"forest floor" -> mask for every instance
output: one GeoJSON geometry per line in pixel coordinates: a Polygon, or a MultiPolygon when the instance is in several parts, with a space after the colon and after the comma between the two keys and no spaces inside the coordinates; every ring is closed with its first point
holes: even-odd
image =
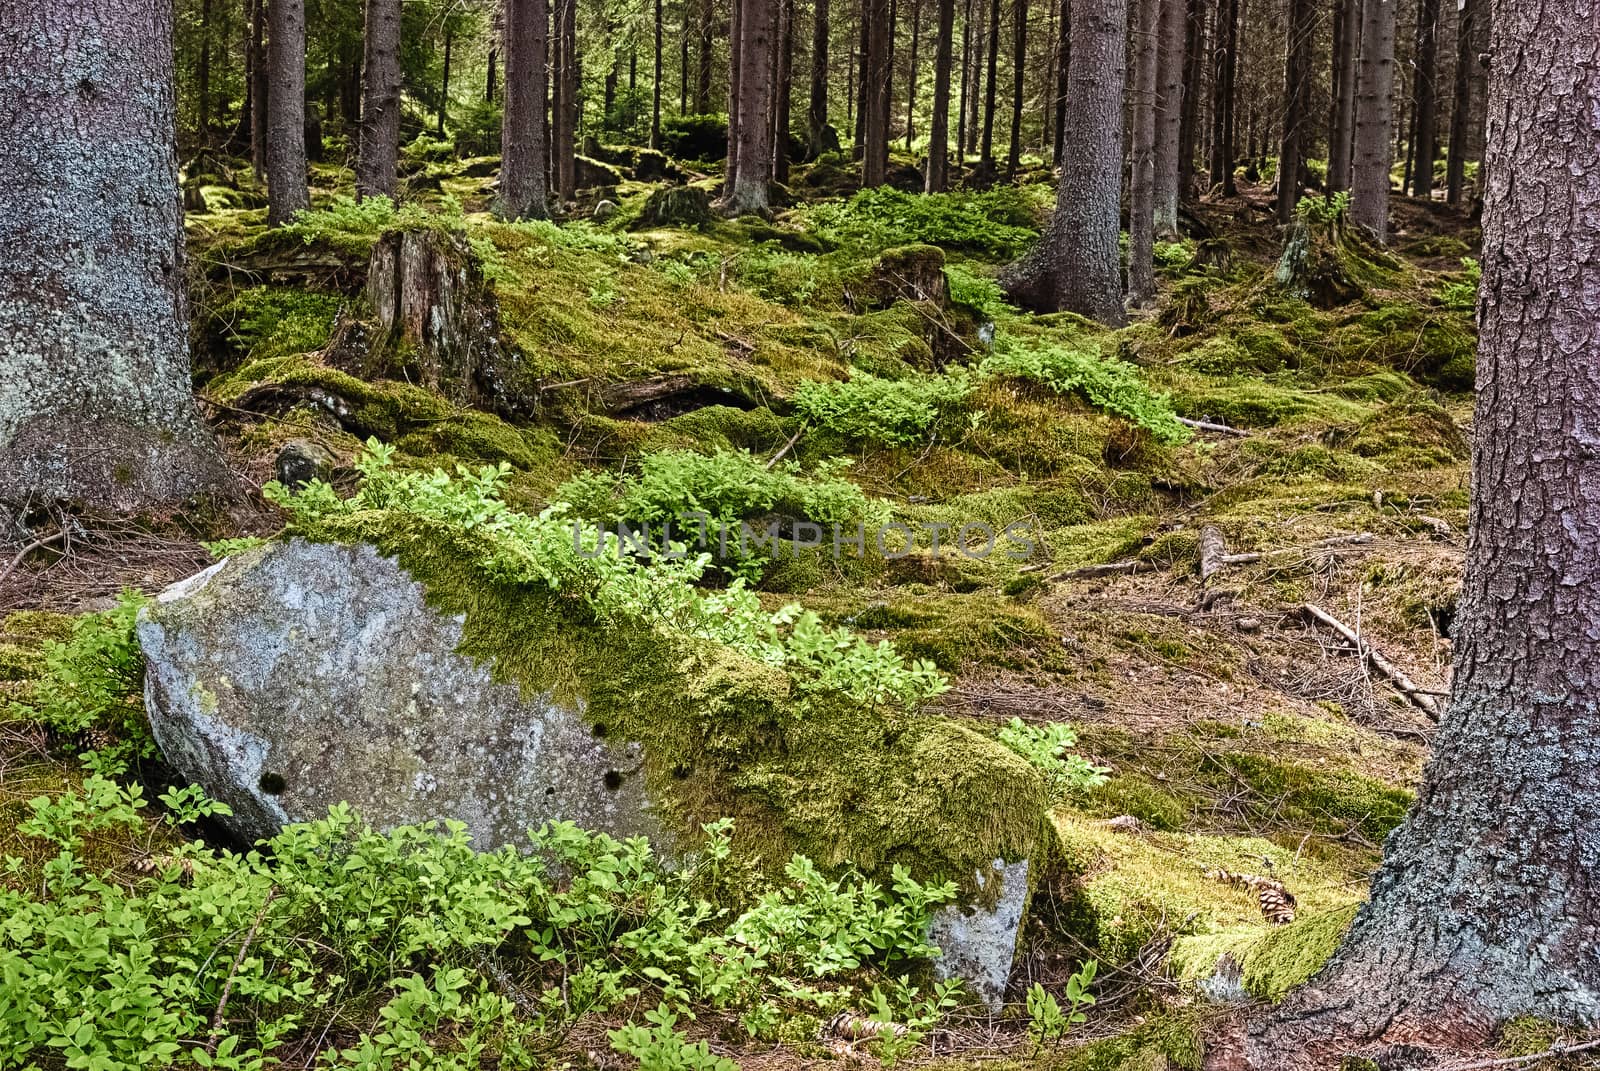
{"type": "MultiPolygon", "coordinates": [[[[656,185],[618,176],[609,217],[590,223],[595,196],[572,208],[582,223],[501,225],[490,220],[491,166],[411,158],[404,207],[349,201],[349,171],[317,164],[312,216],[272,236],[245,170],[190,182],[210,210],[189,215],[194,361],[202,406],[244,480],[259,488],[290,440],[325,448],[342,489],[368,436],[391,443],[401,466],[509,465],[508,500],[531,507],[557,497],[601,518],[707,478],[750,487],[777,473],[786,482],[760,502],[719,498],[722,515],[745,520],[855,487],[908,524],[1028,526],[1031,557],[936,555],[925,544],[903,557],[802,556],[736,564],[773,608],[792,600],[948,673],[942,711],[991,733],[1011,723],[1074,726],[1077,754],[1109,772],[1102,785],[1065,791],[1052,815],[1067,865],[1040,898],[1015,997],[1036,981],[1057,992],[1082,960],[1099,961],[1098,1006],[1064,1041],[1035,1051],[1025,1015],[954,1017],[901,1062],[1010,1060],[1064,1067],[1197,1067],[1196,1038],[1216,1009],[1277,998],[1320,966],[1362,898],[1385,836],[1408,806],[1448,684],[1449,633],[1465,542],[1471,412],[1475,230],[1443,205],[1400,201],[1387,253],[1353,241],[1311,207],[1315,304],[1275,278],[1283,242],[1262,186],[1194,205],[1185,239],[1157,245],[1160,298],[1114,331],[1070,315],[1036,316],[1005,305],[994,274],[1035,237],[1054,196],[1045,173],[996,190],[924,198],[887,191],[850,195],[848,168],[833,160],[794,170],[794,203],[773,218],[655,227],[641,223],[656,185]],[[515,401],[485,400],[402,342],[379,367],[347,358],[374,244],[397,225],[466,233],[458,253],[492,299],[500,333],[520,358],[515,401]],[[1267,876],[1298,901],[1293,923],[1268,922],[1252,888],[1217,880],[1214,870],[1267,876]]],[[[272,534],[282,522],[255,496],[251,512],[106,524],[86,519],[41,521],[40,536],[63,530],[3,580],[2,688],[22,696],[62,615],[106,610],[125,586],[152,592],[213,560],[201,539],[272,534]]],[[[82,780],[76,741],[43,731],[18,708],[0,730],[0,813],[19,817],[30,799],[82,780]]],[[[875,1061],[857,1044],[741,1040],[709,1013],[699,1025],[715,1051],[751,1067],[875,1061]]],[[[599,1019],[569,1036],[568,1058],[606,1066],[599,1019]]],[[[0,852],[36,858],[7,830],[0,852]]]]}

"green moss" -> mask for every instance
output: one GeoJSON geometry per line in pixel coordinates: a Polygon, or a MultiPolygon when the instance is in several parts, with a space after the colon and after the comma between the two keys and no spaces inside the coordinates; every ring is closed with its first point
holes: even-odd
{"type": "Polygon", "coordinates": [[[1199,1014],[1190,1011],[1167,1013],[1153,1017],[1129,1032],[1093,1042],[1067,1052],[1058,1060],[1052,1060],[1048,1066],[1054,1071],[1200,1071],[1204,1057],[1203,1022],[1199,1014]]]}
{"type": "Polygon", "coordinates": [[[1030,765],[998,743],[943,718],[892,716],[815,693],[800,695],[785,673],[721,648],[688,644],[591,620],[582,602],[499,581],[475,564],[488,556],[483,537],[400,514],[364,513],[329,521],[314,538],[373,542],[424,583],[430,603],[444,613],[465,615],[460,652],[489,662],[497,677],[566,701],[583,700],[588,718],[612,737],[643,743],[647,782],[669,822],[692,841],[700,823],[725,815],[737,820],[736,848],[774,867],[798,850],[829,866],[854,864],[874,873],[900,862],[922,877],[948,877],[974,892],[997,860],[1030,857],[1041,827],[1045,789],[1030,765]]]}
{"type": "Polygon", "coordinates": [[[1337,833],[1355,829],[1377,844],[1400,823],[1412,801],[1412,793],[1385,785],[1349,770],[1321,771],[1252,753],[1236,752],[1202,756],[1198,771],[1221,788],[1234,792],[1243,786],[1274,814],[1277,821],[1324,832],[1337,833]]]}
{"type": "Polygon", "coordinates": [[[1315,975],[1335,953],[1359,908],[1359,903],[1349,903],[1331,910],[1302,914],[1296,921],[1284,926],[1264,926],[1225,933],[1180,938],[1175,943],[1169,961],[1175,974],[1186,980],[1199,981],[1213,974],[1222,955],[1230,955],[1240,965],[1244,989],[1257,998],[1276,1002],[1315,975]]]}
{"type": "Polygon", "coordinates": [[[1307,423],[1346,423],[1364,418],[1368,411],[1356,403],[1334,395],[1313,392],[1265,379],[1238,377],[1219,382],[1184,384],[1173,389],[1172,405],[1180,415],[1193,419],[1205,419],[1238,427],[1269,427],[1307,423]]]}
{"type": "MultiPolygon", "coordinates": [[[[980,667],[1030,670],[1067,668],[1067,659],[1051,625],[1039,610],[1001,596],[975,594],[971,595],[928,595],[877,602],[843,617],[843,621],[860,632],[884,634],[905,656],[930,660],[949,673],[980,667]]],[[[827,600],[816,600],[813,605],[824,606],[827,600]]],[[[835,609],[830,616],[840,616],[835,609]]]]}
{"type": "Polygon", "coordinates": [[[241,356],[259,358],[311,352],[322,348],[326,344],[343,300],[339,295],[316,292],[282,285],[262,285],[234,289],[223,300],[204,310],[204,328],[212,338],[241,356]]]}
{"type": "Polygon", "coordinates": [[[1389,468],[1406,470],[1444,466],[1464,460],[1469,456],[1469,447],[1464,435],[1447,412],[1440,406],[1424,399],[1414,397],[1406,402],[1386,405],[1352,429],[1340,429],[1329,434],[1329,442],[1360,457],[1382,460],[1389,468]]]}

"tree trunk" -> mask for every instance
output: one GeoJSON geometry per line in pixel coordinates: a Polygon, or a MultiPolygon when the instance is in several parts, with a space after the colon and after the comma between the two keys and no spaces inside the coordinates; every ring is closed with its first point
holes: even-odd
{"type": "Polygon", "coordinates": [[[712,0],[701,0],[700,11],[700,32],[695,99],[695,110],[697,114],[707,114],[710,109],[713,67],[713,49],[715,18],[712,0]]]}
{"type": "Polygon", "coordinates": [[[310,208],[304,123],[305,99],[305,35],[304,0],[271,0],[268,6],[270,87],[268,93],[268,124],[266,154],[266,169],[268,184],[268,225],[274,227],[284,224],[296,213],[310,208]]]}
{"type": "Polygon", "coordinates": [[[813,16],[813,28],[808,119],[808,156],[813,160],[827,149],[829,53],[830,41],[829,0],[816,0],[813,16]]]}
{"type": "Polygon", "coordinates": [[[740,35],[737,108],[739,114],[733,186],[724,196],[723,213],[735,217],[750,214],[765,215],[770,212],[769,176],[771,166],[770,123],[771,77],[775,6],[770,0],[738,0],[740,35]]]}
{"type": "Polygon", "coordinates": [[[1063,150],[1066,126],[1066,113],[1069,90],[1071,23],[1070,0],[1060,0],[1060,6],[1058,30],[1054,126],[1055,136],[1053,144],[1052,161],[1058,167],[1062,164],[1063,150]]]}
{"type": "Polygon", "coordinates": [[[211,52],[211,0],[202,0],[200,11],[200,52],[197,71],[198,93],[198,104],[197,129],[199,144],[203,148],[210,144],[210,113],[211,105],[210,82],[211,52]]]}
{"type": "Polygon", "coordinates": [[[689,56],[689,0],[680,0],[679,16],[679,42],[680,90],[678,112],[680,116],[688,114],[688,90],[690,77],[689,56]]]}
{"type": "Polygon", "coordinates": [[[557,61],[553,66],[559,89],[559,96],[553,109],[553,129],[551,143],[556,188],[563,198],[572,198],[576,189],[576,124],[578,112],[577,94],[580,82],[576,32],[576,0],[556,0],[556,20],[557,61]]]}
{"type": "Polygon", "coordinates": [[[1213,119],[1210,179],[1212,186],[1220,186],[1224,196],[1237,196],[1234,173],[1236,158],[1236,124],[1235,119],[1239,0],[1219,0],[1214,49],[1213,119]]]}
{"type": "MultiPolygon", "coordinates": [[[[1181,74],[1183,85],[1179,124],[1178,160],[1176,189],[1178,201],[1174,203],[1174,218],[1179,203],[1190,199],[1194,191],[1194,173],[1201,118],[1205,69],[1206,0],[1186,0],[1183,67],[1181,74]]],[[[1175,218],[1173,234],[1177,233],[1175,218]]]]}
{"type": "Polygon", "coordinates": [[[905,144],[907,152],[912,152],[915,124],[915,112],[917,97],[919,52],[921,24],[922,0],[910,0],[912,7],[912,23],[911,46],[909,58],[908,99],[906,122],[905,144]]]}
{"type": "Polygon", "coordinates": [[[1468,549],[1456,622],[1453,687],[1414,806],[1390,839],[1370,894],[1333,961],[1274,1018],[1252,1032],[1255,1066],[1272,1067],[1306,1035],[1323,1043],[1349,1037],[1456,1046],[1480,1044],[1497,1024],[1519,1016],[1590,1026],[1600,1020],[1600,960],[1594,955],[1600,918],[1600,677],[1600,576],[1600,458],[1593,430],[1600,426],[1600,382],[1593,356],[1600,333],[1600,302],[1591,267],[1600,259],[1600,232],[1585,222],[1600,211],[1600,123],[1592,104],[1600,95],[1600,27],[1592,1],[1495,0],[1484,217],[1481,324],[1468,549]]]}
{"type": "Polygon", "coordinates": [[[741,116],[740,95],[742,90],[741,75],[742,54],[745,47],[742,34],[742,22],[747,0],[730,0],[729,76],[727,98],[728,132],[723,188],[725,197],[730,196],[737,178],[739,127],[741,116]]]}
{"type": "Polygon", "coordinates": [[[892,67],[889,40],[889,0],[864,0],[863,14],[865,19],[867,58],[863,80],[863,145],[862,185],[865,189],[880,186],[886,181],[888,157],[888,125],[892,67]]]}
{"type": "Polygon", "coordinates": [[[1162,0],[1137,0],[1135,9],[1134,44],[1134,86],[1132,102],[1128,245],[1128,306],[1137,308],[1146,305],[1155,295],[1153,264],[1153,202],[1155,190],[1155,140],[1159,55],[1159,25],[1162,0]]]}
{"type": "Polygon", "coordinates": [[[194,493],[226,489],[229,479],[216,446],[196,413],[190,390],[183,237],[176,162],[173,15],[171,0],[8,0],[0,26],[0,53],[9,58],[1,79],[6,119],[0,122],[0,183],[7,209],[0,213],[0,418],[0,501],[22,509],[60,502],[121,511],[180,506],[194,493]]]}
{"type": "Polygon", "coordinates": [[[436,133],[441,140],[445,134],[449,96],[453,37],[453,31],[449,29],[445,31],[439,105],[438,103],[436,133]]]}
{"type": "Polygon", "coordinates": [[[1330,161],[1328,175],[1328,189],[1332,192],[1348,190],[1351,182],[1352,143],[1354,131],[1362,0],[1340,0],[1338,19],[1335,29],[1335,92],[1334,119],[1330,136],[1330,161]]]}
{"type": "Polygon", "coordinates": [[[867,6],[873,0],[860,0],[858,7],[857,44],[854,73],[856,82],[855,103],[855,117],[853,135],[854,159],[861,160],[864,146],[866,115],[869,97],[867,86],[869,51],[867,36],[869,32],[869,22],[867,6]]]}
{"type": "Polygon", "coordinates": [[[268,136],[268,108],[269,88],[268,63],[265,43],[266,37],[266,0],[252,0],[250,52],[250,144],[252,169],[258,182],[266,182],[266,147],[268,136]]]}
{"type": "Polygon", "coordinates": [[[1466,162],[1481,159],[1487,61],[1488,21],[1487,0],[1464,0],[1459,7],[1457,38],[1457,61],[1454,99],[1447,164],[1447,201],[1454,206],[1461,203],[1465,186],[1466,162]]]}
{"type": "Polygon", "coordinates": [[[663,0],[654,0],[654,40],[652,106],[651,124],[649,138],[649,148],[660,150],[661,145],[661,111],[663,68],[663,0]]]}
{"type": "Polygon", "coordinates": [[[1427,198],[1431,196],[1433,177],[1433,163],[1437,156],[1437,118],[1436,95],[1437,63],[1437,26],[1439,18],[1439,0],[1420,0],[1417,31],[1415,73],[1415,148],[1411,189],[1413,196],[1427,198]]]}
{"type": "Polygon", "coordinates": [[[1000,281],[1013,301],[1036,311],[1072,311],[1113,326],[1125,321],[1120,282],[1120,203],[1122,168],[1122,125],[1126,72],[1127,20],[1126,0],[1071,0],[1071,71],[1065,140],[1056,210],[1038,246],[1027,257],[1005,270],[1000,281]]]}
{"type": "Polygon", "coordinates": [[[995,170],[993,147],[994,122],[997,109],[997,88],[998,60],[1001,20],[1001,0],[991,0],[988,13],[987,60],[987,75],[984,86],[984,98],[978,169],[983,181],[987,181],[993,177],[995,170]]]}
{"type": "Polygon", "coordinates": [[[1181,131],[1183,115],[1184,76],[1187,30],[1187,0],[1159,0],[1161,8],[1158,27],[1158,94],[1156,98],[1153,208],[1154,233],[1165,240],[1178,237],[1178,213],[1181,131]]]}
{"type": "Polygon", "coordinates": [[[1025,72],[1027,64],[1027,0],[1015,0],[1013,11],[1013,94],[1009,144],[1007,162],[1007,177],[1013,181],[1020,167],[1021,127],[1024,104],[1025,72]]]}
{"type": "Polygon", "coordinates": [[[1301,190],[1300,176],[1304,161],[1304,141],[1310,111],[1311,67],[1316,23],[1314,0],[1291,0],[1287,34],[1284,89],[1285,109],[1280,145],[1276,207],[1278,221],[1285,225],[1293,219],[1301,190]]]}
{"type": "Polygon", "coordinates": [[[393,198],[395,194],[400,127],[401,61],[401,0],[367,0],[365,10],[362,117],[359,128],[359,144],[356,171],[357,197],[381,195],[393,198]]]}
{"type": "Polygon", "coordinates": [[[1397,0],[1364,0],[1362,20],[1353,147],[1351,220],[1368,231],[1380,244],[1386,241],[1392,146],[1392,99],[1395,29],[1397,0]]]}
{"type": "Polygon", "coordinates": [[[778,25],[776,33],[775,61],[773,79],[771,174],[774,181],[786,185],[789,180],[790,161],[789,151],[793,49],[793,26],[794,0],[776,0],[778,8],[778,25]]]}
{"type": "Polygon", "coordinates": [[[505,84],[501,140],[502,158],[499,189],[493,212],[500,219],[546,218],[549,214],[549,136],[547,124],[548,90],[548,59],[550,27],[548,0],[507,0],[505,12],[505,84]]]}
{"type": "Polygon", "coordinates": [[[974,0],[964,0],[963,13],[963,34],[961,64],[961,89],[958,104],[958,116],[956,146],[957,166],[958,172],[965,164],[965,156],[968,150],[969,126],[969,114],[968,105],[972,95],[972,57],[974,0]]]}
{"type": "Polygon", "coordinates": [[[949,186],[949,159],[948,140],[950,97],[953,55],[954,0],[937,0],[938,12],[933,109],[930,124],[930,141],[925,176],[925,192],[932,193],[944,192],[949,186]]]}

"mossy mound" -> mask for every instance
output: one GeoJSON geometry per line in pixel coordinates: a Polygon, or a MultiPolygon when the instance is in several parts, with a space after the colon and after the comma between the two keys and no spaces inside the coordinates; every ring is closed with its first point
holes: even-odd
{"type": "Polygon", "coordinates": [[[704,227],[713,221],[710,195],[703,189],[692,186],[668,186],[651,193],[640,210],[636,222],[636,227],[704,227]]]}
{"type": "Polygon", "coordinates": [[[1449,465],[1466,459],[1470,453],[1466,438],[1449,414],[1439,405],[1423,399],[1412,400],[1385,406],[1352,429],[1341,429],[1330,433],[1329,442],[1359,457],[1377,459],[1394,468],[1421,469],[1449,465]]]}
{"type": "Polygon", "coordinates": [[[1204,984],[1226,955],[1238,966],[1244,991],[1254,997],[1275,1002],[1314,976],[1334,954],[1361,904],[1353,902],[1337,908],[1304,915],[1290,925],[1243,928],[1229,932],[1181,937],[1175,941],[1168,960],[1172,970],[1182,980],[1204,984]]]}

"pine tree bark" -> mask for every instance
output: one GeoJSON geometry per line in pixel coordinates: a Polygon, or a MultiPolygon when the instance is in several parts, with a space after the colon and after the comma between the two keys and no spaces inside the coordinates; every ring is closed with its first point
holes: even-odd
{"type": "Polygon", "coordinates": [[[970,135],[969,102],[974,99],[972,63],[974,0],[963,0],[963,32],[961,62],[961,84],[958,105],[957,137],[955,147],[958,171],[965,166],[965,157],[969,150],[968,143],[970,135]]]}
{"type": "Polygon", "coordinates": [[[863,78],[862,109],[863,131],[862,185],[864,189],[881,186],[887,178],[888,148],[888,126],[892,70],[890,47],[889,0],[864,0],[866,60],[863,78]]]}
{"type": "Polygon", "coordinates": [[[1183,118],[1184,80],[1188,14],[1186,0],[1160,0],[1157,48],[1158,87],[1155,118],[1153,214],[1155,235],[1166,240],[1178,237],[1178,220],[1181,131],[1183,118]]]}
{"type": "Polygon", "coordinates": [[[400,0],[367,0],[365,7],[364,55],[362,79],[363,96],[356,175],[357,198],[378,195],[395,197],[400,124],[401,68],[400,64],[401,12],[400,0]]]}
{"type": "Polygon", "coordinates": [[[829,56],[830,42],[830,0],[816,0],[814,7],[809,102],[807,118],[808,156],[814,159],[827,149],[829,56]]]}
{"type": "Polygon", "coordinates": [[[495,217],[505,220],[549,217],[548,59],[550,27],[548,0],[505,0],[505,81],[501,141],[502,158],[499,191],[494,207],[495,217]]]}
{"type": "Polygon", "coordinates": [[[983,112],[979,152],[978,172],[983,182],[993,178],[995,171],[993,148],[994,123],[997,109],[997,83],[999,46],[1001,26],[1001,0],[991,0],[988,12],[987,42],[987,73],[984,85],[983,112]]]}
{"type": "Polygon", "coordinates": [[[1237,196],[1234,172],[1236,160],[1236,89],[1239,0],[1218,0],[1217,29],[1214,45],[1213,119],[1210,182],[1213,187],[1220,187],[1224,196],[1237,196]]]}
{"type": "Polygon", "coordinates": [[[1431,196],[1434,160],[1437,156],[1437,115],[1436,92],[1437,64],[1437,27],[1439,16],[1439,0],[1419,0],[1415,65],[1414,102],[1414,153],[1411,188],[1412,195],[1423,199],[1431,196]]]}
{"type": "Polygon", "coordinates": [[[793,26],[794,0],[776,0],[778,8],[773,79],[772,129],[771,138],[771,174],[774,181],[781,184],[788,184],[790,171],[789,151],[793,54],[793,26]]]}
{"type": "Polygon", "coordinates": [[[650,148],[659,150],[661,146],[661,130],[663,67],[663,0],[654,0],[654,37],[652,109],[649,143],[650,148]]]}
{"type": "Polygon", "coordinates": [[[1021,128],[1025,96],[1025,74],[1027,63],[1027,27],[1028,9],[1027,0],[1015,0],[1013,8],[1013,88],[1010,133],[1007,162],[1007,178],[1014,180],[1019,169],[1022,137],[1021,128]]]}
{"type": "Polygon", "coordinates": [[[556,61],[552,66],[558,90],[552,110],[551,154],[553,158],[554,185],[563,198],[571,198],[576,190],[576,124],[578,108],[577,94],[580,81],[576,31],[576,0],[556,0],[553,23],[553,35],[556,42],[556,61]]]}
{"type": "Polygon", "coordinates": [[[43,506],[59,502],[118,511],[180,506],[192,495],[229,486],[219,451],[198,417],[190,391],[183,238],[175,146],[174,11],[170,0],[7,0],[0,28],[0,165],[5,210],[0,213],[0,408],[0,504],[43,506]]]}
{"type": "Polygon", "coordinates": [[[953,54],[954,0],[937,0],[938,7],[933,108],[930,124],[930,142],[925,174],[925,192],[934,193],[946,191],[949,181],[949,151],[948,140],[953,54]]]}
{"type": "Polygon", "coordinates": [[[1070,0],[1060,0],[1058,31],[1055,97],[1054,129],[1055,135],[1052,148],[1052,162],[1058,167],[1062,164],[1071,59],[1071,21],[1070,0]]]}
{"type": "Polygon", "coordinates": [[[305,57],[306,49],[304,0],[273,0],[268,4],[270,85],[268,92],[268,123],[266,153],[266,170],[268,186],[268,226],[279,226],[310,206],[305,139],[305,57]]]}
{"type": "Polygon", "coordinates": [[[769,111],[771,102],[773,41],[775,16],[773,0],[736,0],[738,8],[739,39],[737,111],[738,115],[733,181],[724,196],[722,210],[727,216],[764,215],[770,213],[771,125],[769,111]]]}
{"type": "Polygon", "coordinates": [[[250,128],[250,147],[253,172],[258,182],[266,183],[266,146],[268,135],[268,101],[270,84],[266,46],[266,0],[251,0],[251,34],[249,46],[250,128]]]}
{"type": "Polygon", "coordinates": [[[910,0],[912,7],[912,26],[909,65],[905,144],[907,153],[912,151],[915,128],[915,115],[919,75],[919,53],[921,29],[922,0],[910,0]]]}
{"type": "Polygon", "coordinates": [[[1468,548],[1456,621],[1453,688],[1417,798],[1405,822],[1385,843],[1385,859],[1341,948],[1323,971],[1251,1035],[1255,1067],[1275,1067],[1305,1039],[1355,1038],[1448,1045],[1477,1044],[1498,1024],[1518,1015],[1588,1026],[1600,1021],[1600,887],[1594,879],[1600,852],[1600,574],[1600,449],[1600,377],[1592,355],[1600,345],[1600,293],[1592,284],[1600,256],[1600,232],[1586,222],[1600,212],[1600,21],[1596,0],[1494,0],[1479,355],[1468,548]]]}
{"type": "Polygon", "coordinates": [[[1131,123],[1128,264],[1128,306],[1137,308],[1148,304],[1155,294],[1153,259],[1153,221],[1155,182],[1156,101],[1159,71],[1159,28],[1161,0],[1136,0],[1134,34],[1134,82],[1131,123]]]}
{"type": "Polygon", "coordinates": [[[1304,164],[1306,133],[1310,119],[1311,66],[1316,26],[1314,0],[1290,0],[1284,86],[1285,107],[1278,166],[1276,208],[1278,221],[1284,225],[1292,221],[1301,191],[1300,176],[1304,164]]]}
{"type": "Polygon", "coordinates": [[[1340,0],[1335,31],[1335,87],[1334,120],[1330,134],[1330,159],[1328,175],[1329,192],[1349,190],[1350,186],[1355,115],[1362,0],[1340,0]]]}
{"type": "Polygon", "coordinates": [[[695,98],[695,110],[697,114],[707,114],[710,109],[713,69],[713,49],[715,18],[712,0],[700,0],[699,44],[695,98]]]}
{"type": "Polygon", "coordinates": [[[1353,148],[1350,220],[1368,231],[1380,244],[1386,242],[1392,149],[1394,52],[1397,0],[1364,0],[1363,7],[1353,148]]]}
{"type": "Polygon", "coordinates": [[[1000,282],[1013,301],[1034,311],[1073,311],[1112,326],[1126,322],[1121,290],[1120,239],[1123,110],[1126,76],[1127,0],[1071,0],[1072,43],[1068,109],[1056,210],[1037,247],[1027,257],[1005,269],[1000,282]]]}
{"type": "Polygon", "coordinates": [[[1458,9],[1457,52],[1453,108],[1447,162],[1447,202],[1458,206],[1463,198],[1467,161],[1481,159],[1487,61],[1488,13],[1486,0],[1463,0],[1458,9]]]}

